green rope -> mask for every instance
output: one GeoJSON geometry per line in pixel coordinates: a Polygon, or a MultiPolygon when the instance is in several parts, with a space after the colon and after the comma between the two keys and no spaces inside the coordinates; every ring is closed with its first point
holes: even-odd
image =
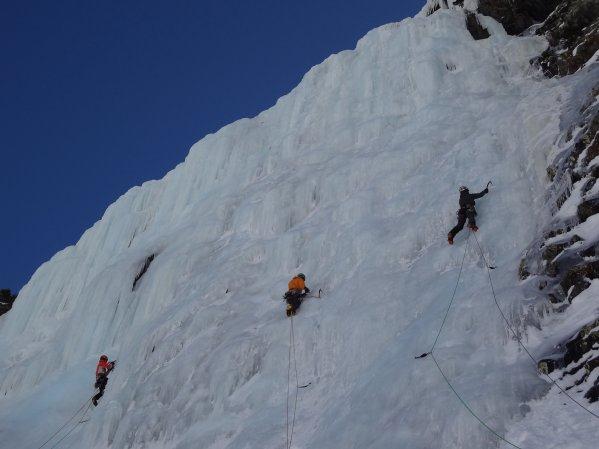
{"type": "Polygon", "coordinates": [[[432,354],[435,347],[441,334],[443,328],[447,319],[448,315],[455,297],[459,283],[463,270],[464,263],[468,248],[469,242],[470,233],[469,231],[462,259],[458,276],[453,292],[452,296],[450,300],[444,316],[443,320],[430,351],[426,354],[432,354]]]}
{"type": "MultiPolygon", "coordinates": [[[[486,267],[491,290],[495,304],[507,326],[519,344],[534,364],[538,372],[538,362],[524,344],[502,310],[497,299],[490,271],[490,268],[478,239],[475,234],[475,239],[481,255],[486,267]]],[[[573,402],[594,417],[599,419],[599,415],[598,415],[586,407],[568,393],[565,389],[560,386],[554,378],[547,373],[542,373],[566,396],[573,402]]]]}
{"type": "MultiPolygon", "coordinates": [[[[442,323],[431,350],[427,353],[423,354],[420,358],[430,355],[436,366],[436,367],[446,383],[459,401],[470,414],[484,427],[497,438],[502,441],[517,449],[523,449],[508,440],[488,425],[483,419],[478,416],[461,396],[454,387],[440,366],[433,353],[455,297],[456,292],[463,268],[464,261],[468,245],[466,245],[457,281],[442,323]]],[[[527,348],[522,342],[515,330],[505,315],[498,302],[490,272],[490,268],[478,239],[475,234],[475,240],[482,258],[485,264],[493,297],[496,305],[508,327],[518,342],[537,367],[538,363],[527,348]]],[[[592,415],[599,418],[599,416],[587,408],[570,395],[548,374],[544,373],[566,396],[592,415]]]]}
{"type": "Polygon", "coordinates": [[[421,358],[427,355],[430,355],[442,377],[452,391],[461,403],[467,410],[481,425],[498,438],[517,449],[523,449],[509,441],[492,428],[475,413],[455,389],[439,365],[433,353],[447,318],[455,297],[463,269],[465,258],[467,252],[470,234],[473,232],[469,232],[466,242],[464,253],[462,259],[458,276],[454,289],[443,320],[434,342],[429,352],[419,357],[421,358]]]}
{"type": "Polygon", "coordinates": [[[435,358],[434,354],[430,354],[432,359],[443,378],[452,391],[461,403],[476,420],[490,432],[498,438],[508,444],[517,449],[522,449],[522,448],[511,442],[501,435],[487,424],[476,414],[459,394],[455,389],[443,371],[435,358]]]}

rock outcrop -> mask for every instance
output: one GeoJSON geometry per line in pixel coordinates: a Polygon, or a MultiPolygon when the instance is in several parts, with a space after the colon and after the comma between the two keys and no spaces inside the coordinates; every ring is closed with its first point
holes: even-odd
{"type": "MultiPolygon", "coordinates": [[[[599,190],[596,185],[599,171],[599,80],[585,93],[586,101],[575,116],[565,134],[561,149],[547,169],[549,181],[548,203],[554,217],[541,238],[530,247],[520,266],[520,278],[538,277],[539,293],[548,298],[556,312],[562,312],[599,278],[599,232],[593,232],[594,217],[599,213],[599,190]],[[584,228],[587,235],[579,235],[584,228]]],[[[596,60],[599,49],[599,3],[595,0],[568,0],[558,2],[555,10],[545,18],[535,32],[546,37],[551,46],[532,64],[538,64],[546,76],[566,76],[590,67],[596,60]]],[[[599,342],[599,317],[589,315],[588,323],[556,346],[553,353],[539,363],[539,369],[546,373],[560,369],[562,378],[568,388],[576,387],[585,389],[585,397],[592,402],[599,400],[599,381],[588,383],[592,373],[599,367],[599,357],[596,346],[599,342]]]]}
{"type": "Polygon", "coordinates": [[[554,12],[546,19],[541,27],[536,31],[538,35],[543,35],[548,39],[550,46],[538,60],[546,76],[564,76],[574,73],[587,63],[599,49],[599,2],[595,0],[568,0],[561,1],[554,12]]]}
{"type": "Polygon", "coordinates": [[[12,294],[10,289],[0,289],[0,315],[7,313],[11,309],[14,302],[17,296],[12,294]]]}

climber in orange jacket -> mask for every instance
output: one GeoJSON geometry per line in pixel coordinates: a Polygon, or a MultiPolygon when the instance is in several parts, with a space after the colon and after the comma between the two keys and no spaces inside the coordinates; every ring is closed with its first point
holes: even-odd
{"type": "Polygon", "coordinates": [[[305,275],[302,273],[298,273],[288,284],[288,290],[285,294],[286,304],[287,302],[286,312],[288,317],[295,315],[300,306],[302,301],[306,294],[310,292],[310,290],[305,284],[305,275]]]}

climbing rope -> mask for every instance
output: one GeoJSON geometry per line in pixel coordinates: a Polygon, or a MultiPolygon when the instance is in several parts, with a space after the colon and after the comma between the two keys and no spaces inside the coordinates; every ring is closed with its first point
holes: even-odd
{"type": "Polygon", "coordinates": [[[54,449],[55,448],[74,431],[78,426],[84,422],[85,416],[89,410],[92,404],[90,401],[82,416],[68,432],[53,445],[50,449],[54,449]]]}
{"type": "Polygon", "coordinates": [[[456,282],[451,299],[449,303],[442,322],[436,337],[429,353],[431,355],[437,343],[449,313],[451,307],[454,300],[462,273],[465,259],[469,245],[469,241],[470,233],[469,233],[467,238],[463,255],[461,262],[460,268],[456,282]]]}
{"type": "Polygon", "coordinates": [[[454,289],[443,319],[433,344],[431,348],[428,352],[424,353],[419,356],[415,357],[416,359],[423,358],[429,355],[432,355],[433,351],[435,348],[444,326],[456,294],[460,279],[462,274],[465,258],[468,250],[470,233],[469,233],[467,238],[465,247],[460,266],[460,268],[454,289]]]}
{"type": "Polygon", "coordinates": [[[446,383],[458,399],[471,415],[483,426],[490,432],[498,438],[508,444],[517,449],[523,449],[508,440],[492,428],[474,412],[468,404],[459,394],[455,389],[441,368],[436,359],[434,354],[430,353],[431,357],[446,383]]]}
{"type": "Polygon", "coordinates": [[[297,406],[299,390],[299,381],[298,376],[296,355],[295,348],[295,343],[293,321],[293,315],[291,318],[291,330],[292,338],[293,356],[295,375],[296,383],[296,387],[294,403],[292,422],[289,444],[289,448],[291,448],[295,424],[297,406]]]}
{"type": "MultiPolygon", "coordinates": [[[[92,396],[84,402],[78,410],[59,428],[40,446],[39,445],[38,449],[41,449],[68,425],[85,407],[88,403],[91,405],[92,396]]],[[[86,409],[86,411],[84,414],[88,411],[86,409]]],[[[89,405],[88,408],[89,410],[89,405]]]]}
{"type": "Polygon", "coordinates": [[[289,335],[289,339],[288,360],[287,386],[286,405],[286,440],[285,445],[286,449],[289,449],[289,397],[290,383],[291,361],[291,326],[290,328],[289,335]]]}
{"type": "MultiPolygon", "coordinates": [[[[444,318],[436,338],[430,351],[415,358],[422,358],[431,355],[431,358],[444,380],[460,402],[473,417],[484,427],[495,436],[502,441],[517,449],[523,449],[508,440],[487,424],[483,419],[478,416],[461,396],[449,380],[436,359],[433,352],[444,325],[455,296],[456,291],[461,275],[466,249],[465,251],[455,288],[444,318]]],[[[533,362],[536,369],[538,366],[538,362],[524,344],[500,307],[494,288],[491,275],[490,270],[495,268],[489,265],[476,234],[474,234],[475,240],[482,258],[485,264],[490,285],[495,304],[509,329],[520,345],[533,362]]],[[[562,392],[575,403],[595,417],[599,419],[599,416],[587,408],[569,394],[547,373],[542,373],[562,392]]]]}
{"type": "Polygon", "coordinates": [[[290,381],[291,366],[292,336],[292,329],[290,325],[289,336],[288,362],[287,384],[286,407],[286,449],[289,449],[289,403],[290,381]]]}
{"type": "Polygon", "coordinates": [[[487,424],[483,419],[478,416],[456,390],[438,363],[433,353],[438,340],[444,326],[456,294],[457,288],[459,284],[468,247],[469,238],[472,232],[469,232],[466,242],[465,248],[457,280],[443,320],[430,351],[414,358],[423,358],[430,355],[437,368],[444,380],[460,402],[466,409],[479,423],[500,440],[505,442],[513,447],[517,449],[523,449],[508,440],[487,424]]]}
{"type": "MultiPolygon", "coordinates": [[[[490,271],[490,268],[476,234],[474,236],[480,253],[486,267],[491,290],[495,304],[501,315],[514,337],[525,352],[535,365],[535,368],[538,372],[538,362],[524,344],[519,336],[507,318],[499,304],[494,288],[490,271]]],[[[572,401],[584,410],[596,418],[599,418],[599,415],[598,415],[586,407],[568,393],[565,389],[560,386],[554,378],[547,373],[542,373],[563,393],[572,401]]]]}
{"type": "Polygon", "coordinates": [[[291,447],[294,431],[296,414],[299,389],[307,387],[310,384],[303,386],[299,385],[295,348],[293,320],[293,314],[290,317],[290,328],[289,341],[288,362],[287,388],[286,409],[286,430],[287,434],[286,441],[286,448],[290,449],[291,447]],[[296,383],[295,398],[294,400],[293,411],[291,426],[289,424],[290,409],[289,406],[290,388],[291,380],[291,364],[292,358],[294,367],[296,383]]]}

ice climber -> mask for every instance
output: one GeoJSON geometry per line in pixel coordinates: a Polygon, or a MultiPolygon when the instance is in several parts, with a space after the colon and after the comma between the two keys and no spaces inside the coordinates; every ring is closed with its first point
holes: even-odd
{"type": "Polygon", "coordinates": [[[449,231],[448,236],[448,243],[451,245],[456,234],[462,230],[468,218],[468,228],[475,232],[478,230],[475,218],[477,214],[475,207],[475,200],[485,195],[489,192],[488,188],[490,181],[484,190],[479,193],[470,193],[468,187],[462,185],[459,189],[460,194],[459,203],[459,209],[457,212],[458,222],[456,226],[449,231]]]}
{"type": "Polygon", "coordinates": [[[93,406],[98,406],[98,400],[103,396],[106,386],[108,382],[108,374],[114,369],[116,365],[116,361],[109,362],[107,355],[101,355],[98,363],[96,369],[96,377],[95,388],[100,390],[92,399],[93,406]]]}
{"type": "Polygon", "coordinates": [[[286,304],[287,302],[286,312],[288,317],[295,315],[300,306],[305,295],[311,291],[305,284],[305,276],[302,272],[293,277],[288,284],[288,290],[285,294],[286,304]]]}

